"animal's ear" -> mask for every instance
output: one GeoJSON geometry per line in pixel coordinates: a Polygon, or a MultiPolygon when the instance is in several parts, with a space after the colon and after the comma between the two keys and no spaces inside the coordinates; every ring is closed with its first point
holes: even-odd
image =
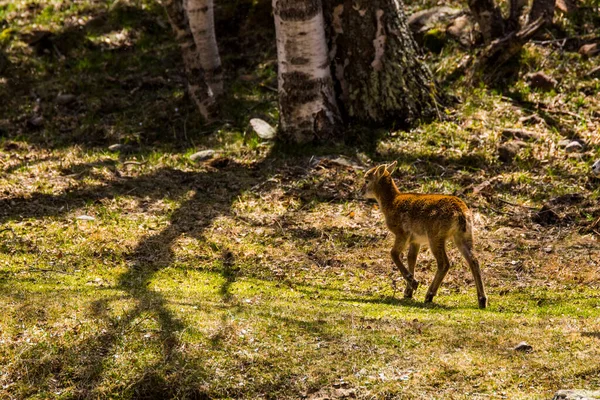
{"type": "Polygon", "coordinates": [[[382,176],[386,170],[386,165],[381,165],[375,168],[374,176],[378,178],[382,176]]]}
{"type": "Polygon", "coordinates": [[[391,174],[393,174],[397,168],[397,161],[395,161],[388,165],[386,165],[385,169],[391,174]]]}

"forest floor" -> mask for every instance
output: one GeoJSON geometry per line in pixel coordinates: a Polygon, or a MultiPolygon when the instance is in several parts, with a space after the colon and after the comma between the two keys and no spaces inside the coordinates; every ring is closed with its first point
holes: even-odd
{"type": "MultiPolygon", "coordinates": [[[[204,126],[186,96],[180,55],[161,8],[153,0],[95,1],[1,0],[0,5],[0,45],[11,64],[0,76],[0,399],[40,398],[331,398],[548,399],[559,388],[600,389],[600,222],[600,179],[591,174],[590,165],[600,157],[600,79],[586,75],[600,58],[584,58],[576,52],[579,44],[543,39],[527,45],[512,79],[495,88],[465,86],[460,78],[446,87],[458,99],[444,119],[404,131],[349,129],[347,145],[290,149],[259,140],[247,123],[253,116],[277,123],[275,56],[268,1],[242,1],[217,8],[218,32],[228,84],[223,121],[204,126]],[[479,310],[472,278],[454,246],[449,246],[454,264],[432,305],[423,304],[425,289],[433,277],[436,265],[428,249],[419,255],[416,276],[423,283],[413,300],[402,299],[402,278],[393,271],[389,251],[393,240],[375,203],[361,199],[358,193],[366,167],[398,159],[397,185],[404,191],[456,194],[465,200],[475,213],[476,247],[488,293],[490,308],[479,310]],[[523,76],[541,70],[559,80],[557,88],[549,92],[531,91],[523,76]],[[517,153],[501,162],[498,149],[513,135],[523,140],[517,153]],[[217,156],[205,162],[192,162],[188,156],[201,149],[215,149],[217,156]],[[579,140],[583,147],[569,154],[558,142],[579,140]],[[522,340],[532,346],[529,352],[513,350],[522,340]],[[505,129],[527,130],[526,136],[505,129]],[[108,145],[123,144],[114,152],[108,145]]],[[[468,52],[450,42],[439,54],[425,57],[442,82],[468,52]]],[[[565,34],[580,36],[564,16],[558,15],[565,34]]],[[[408,1],[411,11],[423,5],[408,1]]],[[[597,24],[588,35],[600,35],[597,24]]]]}

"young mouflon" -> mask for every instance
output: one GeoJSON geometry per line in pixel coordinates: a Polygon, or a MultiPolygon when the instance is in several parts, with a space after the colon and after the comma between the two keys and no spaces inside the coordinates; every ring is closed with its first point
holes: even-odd
{"type": "Polygon", "coordinates": [[[421,245],[428,244],[437,262],[437,272],[426,294],[425,302],[432,301],[450,267],[450,263],[445,248],[448,239],[452,239],[470,267],[476,284],[479,308],[487,307],[487,300],[478,261],[473,254],[473,242],[471,214],[465,203],[457,197],[448,195],[403,193],[399,191],[392,178],[396,165],[395,161],[388,165],[380,165],[369,170],[365,175],[364,197],[376,199],[385,218],[386,224],[395,236],[395,240],[391,253],[391,257],[407,283],[404,293],[404,298],[412,298],[413,292],[419,284],[414,277],[414,268],[421,245]],[[408,246],[407,270],[400,257],[408,246]]]}

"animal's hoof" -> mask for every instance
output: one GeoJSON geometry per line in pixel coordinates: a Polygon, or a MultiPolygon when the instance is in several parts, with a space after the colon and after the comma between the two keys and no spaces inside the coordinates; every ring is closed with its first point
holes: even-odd
{"type": "Polygon", "coordinates": [[[412,299],[413,295],[413,291],[412,289],[410,290],[405,290],[404,293],[404,299],[412,299]]]}
{"type": "Polygon", "coordinates": [[[425,303],[431,303],[433,300],[434,295],[428,293],[425,298],[425,303]]]}
{"type": "Polygon", "coordinates": [[[487,299],[486,297],[482,297],[478,299],[479,307],[480,309],[484,309],[488,306],[487,299]]]}
{"type": "Polygon", "coordinates": [[[419,286],[419,282],[418,281],[413,279],[412,283],[411,281],[411,286],[413,290],[417,290],[418,286],[419,286]]]}

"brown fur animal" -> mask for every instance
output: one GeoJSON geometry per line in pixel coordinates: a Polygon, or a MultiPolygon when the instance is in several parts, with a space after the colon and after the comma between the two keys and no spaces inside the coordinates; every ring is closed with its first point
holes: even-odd
{"type": "Polygon", "coordinates": [[[391,257],[407,283],[404,298],[412,298],[413,292],[419,284],[414,277],[414,268],[421,245],[428,244],[437,262],[437,272],[426,294],[425,303],[432,301],[450,267],[450,263],[445,249],[448,239],[452,239],[469,265],[475,281],[479,307],[484,308],[488,305],[478,261],[473,254],[473,242],[471,214],[465,203],[457,197],[449,195],[400,193],[391,176],[396,167],[396,161],[389,165],[382,165],[373,168],[365,174],[364,197],[376,199],[385,218],[387,227],[395,234],[395,240],[391,253],[391,257]],[[402,264],[401,256],[408,246],[407,268],[402,264]]]}

